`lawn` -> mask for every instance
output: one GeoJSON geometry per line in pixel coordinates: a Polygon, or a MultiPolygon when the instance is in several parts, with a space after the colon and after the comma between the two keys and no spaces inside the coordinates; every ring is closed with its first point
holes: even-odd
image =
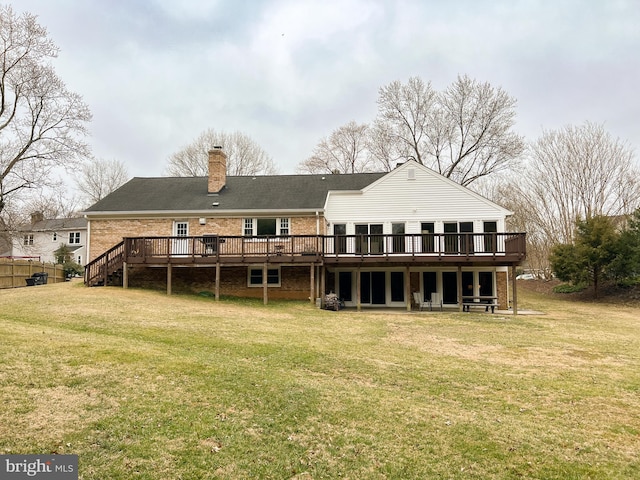
{"type": "Polygon", "coordinates": [[[640,479],[640,318],[638,306],[575,302],[519,290],[520,307],[544,311],[545,315],[509,316],[482,313],[322,312],[307,304],[282,302],[264,306],[259,302],[179,295],[112,287],[88,289],[76,282],[0,291],[0,454],[78,453],[81,479],[322,479],[528,478],[553,479],[640,479]]]}

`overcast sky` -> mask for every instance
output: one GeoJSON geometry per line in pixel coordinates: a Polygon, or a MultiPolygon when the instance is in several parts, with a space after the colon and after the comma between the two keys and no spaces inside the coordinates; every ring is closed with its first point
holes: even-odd
{"type": "Polygon", "coordinates": [[[82,95],[93,113],[91,144],[96,157],[125,161],[131,176],[162,176],[169,155],[187,144],[206,128],[247,133],[269,153],[281,173],[294,173],[297,164],[307,158],[320,139],[348,121],[369,122],[375,117],[378,88],[393,81],[418,76],[441,91],[461,73],[504,89],[518,100],[516,130],[532,141],[545,130],[588,121],[605,124],[604,128],[639,151],[640,131],[640,0],[128,0],[13,0],[14,11],[35,13],[61,51],[53,66],[70,89],[82,95]]]}

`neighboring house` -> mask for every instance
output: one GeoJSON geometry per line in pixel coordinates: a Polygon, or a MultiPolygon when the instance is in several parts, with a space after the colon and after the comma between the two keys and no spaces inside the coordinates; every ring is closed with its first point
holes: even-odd
{"type": "Polygon", "coordinates": [[[12,246],[10,231],[0,216],[0,257],[8,256],[11,254],[12,246]]]}
{"type": "Polygon", "coordinates": [[[40,212],[32,214],[30,224],[21,226],[13,236],[12,247],[9,256],[18,257],[39,257],[40,261],[45,262],[58,263],[54,253],[62,245],[66,245],[73,261],[81,265],[85,265],[87,258],[86,254],[87,236],[87,219],[82,217],[74,218],[44,219],[40,212]]]}
{"type": "Polygon", "coordinates": [[[226,155],[218,148],[209,153],[209,177],[135,178],[85,211],[88,222],[88,263],[85,278],[88,285],[103,284],[116,277],[126,286],[163,282],[171,294],[172,283],[179,279],[222,294],[264,298],[312,300],[333,290],[349,306],[410,307],[416,291],[420,299],[430,300],[432,292],[439,294],[445,304],[462,309],[463,296],[496,296],[500,308],[507,308],[515,295],[508,290],[508,268],[515,269],[525,258],[525,233],[505,233],[505,221],[509,211],[412,160],[387,173],[256,176],[226,176],[226,155]]]}

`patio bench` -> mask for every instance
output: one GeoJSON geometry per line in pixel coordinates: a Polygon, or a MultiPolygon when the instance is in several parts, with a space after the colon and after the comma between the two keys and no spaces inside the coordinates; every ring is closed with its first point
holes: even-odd
{"type": "Polygon", "coordinates": [[[471,307],[484,307],[486,312],[488,312],[490,307],[492,313],[494,313],[495,308],[498,306],[497,301],[493,300],[486,301],[467,301],[463,302],[463,311],[469,312],[471,307]]]}

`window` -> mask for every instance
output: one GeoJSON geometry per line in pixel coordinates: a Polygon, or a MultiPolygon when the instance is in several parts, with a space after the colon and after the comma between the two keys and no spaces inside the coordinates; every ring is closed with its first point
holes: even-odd
{"type": "Polygon", "coordinates": [[[334,234],[336,237],[336,253],[347,253],[346,224],[334,224],[333,227],[334,234]]]}
{"type": "Polygon", "coordinates": [[[244,219],[244,227],[243,232],[244,236],[253,236],[253,219],[252,219],[246,218],[248,219],[244,219]]]}
{"type": "Polygon", "coordinates": [[[80,244],[80,232],[70,232],[69,235],[69,244],[80,244]]]}
{"type": "Polygon", "coordinates": [[[276,226],[277,224],[276,219],[268,219],[258,218],[257,221],[257,235],[259,236],[272,235],[276,235],[276,226]]]}
{"type": "MultiPolygon", "coordinates": [[[[256,287],[262,286],[263,278],[263,267],[250,267],[249,270],[249,281],[248,279],[249,286],[256,287]]],[[[267,271],[267,285],[270,286],[279,287],[281,282],[280,277],[280,268],[268,268],[267,271]]]]}
{"type": "Polygon", "coordinates": [[[28,246],[32,246],[34,243],[34,235],[32,234],[25,234],[23,238],[23,245],[28,246]]]}
{"type": "Polygon", "coordinates": [[[243,222],[243,232],[244,236],[283,236],[290,235],[290,218],[245,218],[243,222]]]}
{"type": "Polygon", "coordinates": [[[188,236],[189,227],[188,222],[175,222],[174,225],[174,230],[175,236],[188,236]]]}
{"type": "Polygon", "coordinates": [[[435,230],[433,222],[425,222],[421,223],[422,243],[422,251],[426,253],[431,253],[435,251],[435,235],[434,237],[435,230]]]}
{"type": "Polygon", "coordinates": [[[390,274],[391,302],[404,302],[405,296],[404,276],[404,272],[399,272],[392,271],[390,274]]]}
{"type": "Polygon", "coordinates": [[[289,235],[289,218],[281,218],[280,221],[280,235],[289,235]]]}
{"type": "MultiPolygon", "coordinates": [[[[474,253],[474,235],[461,235],[460,240],[460,245],[461,253],[474,253]]],[[[473,222],[460,222],[459,226],[460,230],[460,233],[471,234],[473,233],[473,222]]]]}
{"type": "Polygon", "coordinates": [[[445,249],[445,253],[458,253],[458,234],[457,236],[458,228],[458,223],[444,223],[444,231],[445,249]]]}
{"type": "Polygon", "coordinates": [[[496,246],[497,234],[496,236],[497,228],[497,222],[493,221],[486,221],[483,223],[484,233],[485,231],[484,240],[484,248],[485,252],[496,252],[496,246]]]}
{"type": "Polygon", "coordinates": [[[383,224],[355,224],[356,242],[356,254],[378,254],[383,253],[383,224]]]}
{"type": "Polygon", "coordinates": [[[53,242],[57,242],[57,232],[54,232],[52,235],[52,240],[53,242]]]}
{"type": "Polygon", "coordinates": [[[445,253],[449,253],[458,254],[462,253],[469,254],[474,252],[474,246],[473,242],[474,238],[473,233],[473,222],[447,222],[449,223],[444,223],[445,253]]]}
{"type": "Polygon", "coordinates": [[[405,224],[401,223],[393,223],[392,228],[393,240],[392,251],[396,253],[405,253],[405,224]]]}

